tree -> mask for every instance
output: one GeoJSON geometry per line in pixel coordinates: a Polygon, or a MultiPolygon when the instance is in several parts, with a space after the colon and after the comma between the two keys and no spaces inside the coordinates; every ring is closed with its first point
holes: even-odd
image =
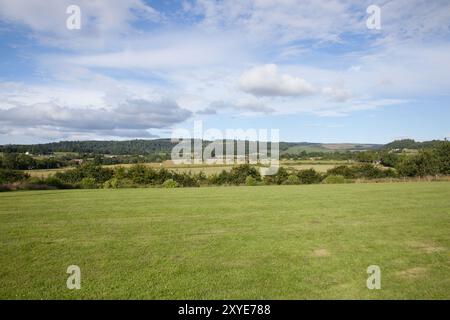
{"type": "Polygon", "coordinates": [[[25,180],[29,178],[29,175],[20,171],[13,170],[9,169],[0,169],[0,184],[18,182],[16,181],[21,181],[25,180]]]}
{"type": "Polygon", "coordinates": [[[444,141],[440,143],[436,147],[435,151],[439,164],[439,172],[442,174],[446,175],[450,175],[450,142],[448,141],[444,141]]]}
{"type": "Polygon", "coordinates": [[[396,166],[396,168],[400,176],[407,177],[413,177],[418,175],[418,167],[413,157],[404,157],[396,166]]]}
{"type": "Polygon", "coordinates": [[[236,185],[245,183],[248,176],[252,176],[255,180],[256,181],[260,181],[261,177],[259,172],[255,167],[251,166],[248,164],[244,164],[242,165],[234,166],[231,170],[229,174],[229,183],[236,184],[236,185]]]}
{"type": "Polygon", "coordinates": [[[426,151],[421,151],[414,159],[416,163],[418,170],[418,175],[420,176],[435,175],[439,173],[439,162],[438,158],[435,153],[429,150],[424,150],[426,151]]]}
{"type": "Polygon", "coordinates": [[[31,156],[23,154],[13,153],[5,153],[3,157],[3,159],[2,164],[4,168],[15,170],[26,170],[33,169],[36,163],[34,159],[31,156]]]}
{"type": "Polygon", "coordinates": [[[309,184],[318,183],[322,180],[322,176],[313,169],[312,168],[310,169],[304,170],[300,170],[297,174],[300,183],[303,184],[309,184]]]}
{"type": "Polygon", "coordinates": [[[399,156],[396,154],[392,152],[382,152],[380,156],[380,162],[383,166],[388,167],[395,168],[395,167],[399,161],[399,156]]]}

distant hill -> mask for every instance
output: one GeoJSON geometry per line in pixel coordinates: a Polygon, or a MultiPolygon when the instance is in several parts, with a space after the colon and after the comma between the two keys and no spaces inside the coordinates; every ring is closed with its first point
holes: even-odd
{"type": "Polygon", "coordinates": [[[354,151],[375,150],[380,148],[384,145],[374,144],[363,144],[341,143],[330,144],[314,143],[301,142],[299,143],[285,143],[289,147],[284,149],[281,142],[280,145],[280,150],[282,153],[297,154],[304,151],[309,153],[314,152],[319,152],[354,151]]]}
{"type": "Polygon", "coordinates": [[[422,149],[433,148],[437,146],[440,142],[443,142],[440,140],[435,140],[420,142],[418,142],[412,139],[403,139],[401,140],[396,140],[383,146],[383,149],[388,150],[393,150],[414,149],[422,149]]]}
{"type": "Polygon", "coordinates": [[[138,140],[116,141],[64,141],[42,144],[20,145],[6,145],[0,146],[0,152],[29,152],[33,154],[48,154],[56,152],[69,152],[84,153],[107,154],[122,155],[131,154],[129,155],[164,153],[169,152],[175,144],[170,141],[170,139],[155,139],[151,140],[138,140]]]}
{"type": "MultiPolygon", "coordinates": [[[[176,143],[172,143],[170,139],[160,139],[144,140],[113,141],[64,141],[42,144],[20,145],[4,145],[0,146],[0,152],[17,152],[22,153],[29,152],[33,154],[49,154],[57,152],[68,152],[98,154],[129,155],[143,155],[163,153],[170,153],[176,143]]],[[[349,143],[333,144],[328,144],[301,142],[280,142],[280,153],[300,154],[302,151],[311,152],[357,151],[378,149],[383,145],[369,144],[353,144],[349,143]]],[[[208,140],[203,142],[207,144],[208,140]]]]}
{"type": "MultiPolygon", "coordinates": [[[[17,152],[22,153],[29,152],[33,154],[49,154],[57,152],[70,152],[92,154],[133,155],[145,155],[166,153],[170,153],[176,143],[172,143],[170,139],[154,139],[150,140],[136,139],[137,140],[117,141],[97,141],[93,140],[85,141],[64,141],[41,144],[20,145],[16,144],[4,145],[0,145],[0,152],[17,152]]],[[[435,140],[422,142],[418,142],[410,139],[392,141],[386,145],[376,144],[333,143],[286,142],[280,142],[280,153],[283,154],[289,153],[294,155],[303,152],[311,153],[316,152],[334,152],[339,151],[343,152],[350,151],[381,150],[425,149],[435,147],[441,140],[435,140]]],[[[204,141],[204,145],[210,142],[204,141]]]]}

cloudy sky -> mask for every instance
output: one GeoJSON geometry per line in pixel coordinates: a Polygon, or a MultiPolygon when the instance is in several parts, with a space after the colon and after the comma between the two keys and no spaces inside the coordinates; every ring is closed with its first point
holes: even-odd
{"type": "Polygon", "coordinates": [[[306,0],[147,1],[143,0],[0,0],[0,143],[30,143],[67,140],[170,137],[172,130],[179,128],[192,129],[194,120],[202,120],[205,128],[231,129],[272,128],[280,130],[280,138],[285,141],[385,143],[398,138],[439,139],[450,136],[450,0],[396,0],[374,1],[354,0],[328,1],[306,0]],[[370,15],[365,10],[373,3],[381,8],[381,29],[367,29],[366,22],[370,15]],[[66,28],[67,17],[66,8],[77,4],[81,10],[81,29],[66,28]]]}

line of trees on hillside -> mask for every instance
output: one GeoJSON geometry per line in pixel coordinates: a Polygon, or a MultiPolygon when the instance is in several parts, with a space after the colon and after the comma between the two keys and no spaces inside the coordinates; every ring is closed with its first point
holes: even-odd
{"type": "Polygon", "coordinates": [[[77,155],[62,155],[54,156],[34,157],[27,154],[13,152],[0,155],[0,168],[16,170],[54,169],[72,166],[76,166],[81,162],[93,162],[99,165],[132,164],[139,163],[160,162],[171,159],[169,154],[154,154],[142,156],[130,155],[106,156],[98,154],[92,155],[87,154],[77,155]]]}

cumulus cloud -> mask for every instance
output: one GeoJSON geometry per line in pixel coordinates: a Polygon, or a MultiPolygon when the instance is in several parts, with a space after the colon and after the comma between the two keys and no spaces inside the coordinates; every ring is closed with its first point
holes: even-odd
{"type": "Polygon", "coordinates": [[[307,82],[306,80],[286,74],[280,74],[276,65],[274,64],[266,64],[266,65],[255,67],[248,71],[244,72],[240,78],[239,83],[241,89],[256,96],[304,96],[312,94],[315,91],[312,85],[307,82]]]}
{"type": "Polygon", "coordinates": [[[115,108],[111,109],[102,108],[98,109],[84,108],[70,108],[58,105],[53,102],[43,103],[39,103],[31,105],[20,105],[10,108],[0,110],[0,123],[4,126],[28,128],[52,128],[61,131],[91,132],[97,134],[112,136],[123,136],[130,137],[137,136],[141,137],[144,136],[151,137],[152,135],[144,132],[145,130],[166,128],[178,123],[182,122],[189,118],[193,113],[180,107],[177,103],[170,100],[152,101],[138,99],[136,100],[129,100],[115,108]]]}

